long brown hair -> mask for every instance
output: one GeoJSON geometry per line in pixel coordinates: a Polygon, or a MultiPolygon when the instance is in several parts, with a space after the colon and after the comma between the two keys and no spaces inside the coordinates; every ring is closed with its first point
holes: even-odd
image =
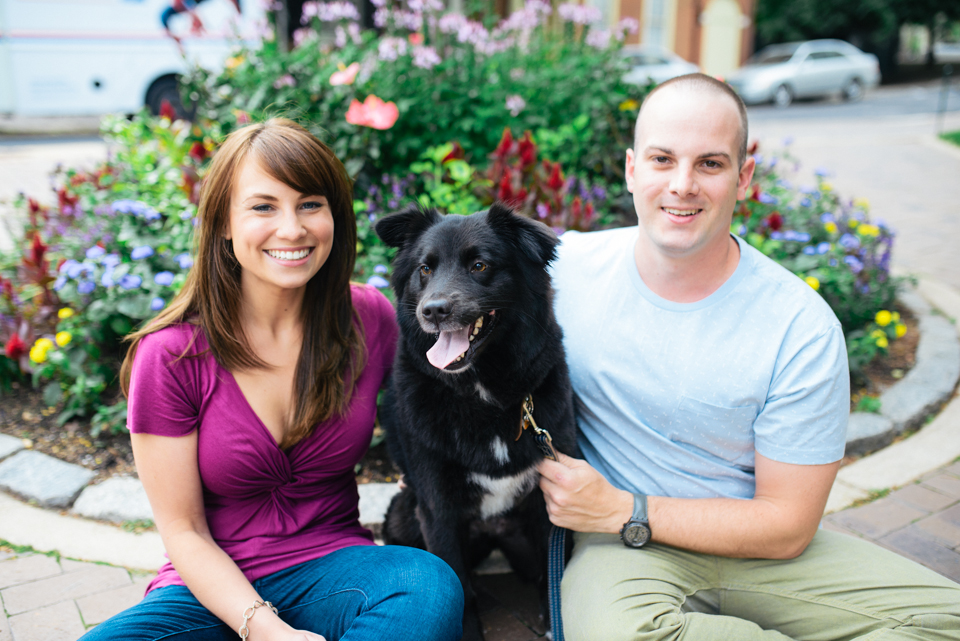
{"type": "Polygon", "coordinates": [[[126,337],[131,344],[121,367],[120,380],[124,395],[128,393],[131,370],[138,345],[142,337],[172,325],[187,322],[200,325],[216,360],[228,370],[269,368],[252,350],[241,326],[241,267],[235,257],[231,241],[224,238],[229,219],[230,199],[239,169],[245,159],[253,156],[271,176],[301,193],[327,197],[334,221],[334,237],[331,252],[322,268],[307,283],[301,310],[303,335],[301,351],[294,378],[296,411],[280,447],[289,448],[310,434],[317,423],[344,413],[365,359],[365,348],[358,318],[353,309],[349,282],[356,258],[357,233],[350,178],[333,151],[293,121],[277,118],[261,123],[249,125],[230,134],[215,155],[202,186],[195,239],[196,259],[180,293],[155,319],[126,337]]]}

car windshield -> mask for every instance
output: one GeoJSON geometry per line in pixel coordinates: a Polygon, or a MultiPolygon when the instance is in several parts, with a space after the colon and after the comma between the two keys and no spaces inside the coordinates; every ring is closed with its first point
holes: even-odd
{"type": "Polygon", "coordinates": [[[776,64],[786,62],[792,58],[798,46],[784,46],[768,47],[763,49],[748,60],[746,64],[751,65],[763,65],[776,64]]]}

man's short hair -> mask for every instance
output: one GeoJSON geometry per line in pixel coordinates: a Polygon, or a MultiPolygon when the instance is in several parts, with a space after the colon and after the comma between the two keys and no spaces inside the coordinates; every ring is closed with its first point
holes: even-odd
{"type": "Polygon", "coordinates": [[[639,140],[640,128],[640,115],[650,98],[662,89],[672,86],[683,87],[693,89],[701,89],[726,96],[733,100],[737,108],[740,119],[740,127],[738,133],[738,162],[741,169],[746,159],[747,153],[748,131],[748,120],[745,104],[738,94],[727,84],[703,73],[694,73],[673,78],[658,85],[645,97],[636,121],[634,146],[635,151],[639,140]]]}

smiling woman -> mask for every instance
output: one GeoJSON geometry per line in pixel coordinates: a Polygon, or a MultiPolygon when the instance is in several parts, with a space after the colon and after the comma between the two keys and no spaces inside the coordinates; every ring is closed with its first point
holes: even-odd
{"type": "Polygon", "coordinates": [[[311,641],[349,637],[397,639],[460,639],[463,596],[457,576],[441,561],[423,551],[375,546],[371,533],[360,525],[354,469],[371,441],[378,393],[392,365],[397,333],[392,306],[375,288],[351,285],[357,238],[350,183],[342,164],[326,146],[291,121],[273,120],[234,131],[216,154],[200,195],[196,262],[179,296],[151,324],[130,336],[132,344],[121,371],[134,457],[170,561],[152,581],[143,602],[94,628],[84,639],[230,639],[239,628],[241,638],[311,641]]]}

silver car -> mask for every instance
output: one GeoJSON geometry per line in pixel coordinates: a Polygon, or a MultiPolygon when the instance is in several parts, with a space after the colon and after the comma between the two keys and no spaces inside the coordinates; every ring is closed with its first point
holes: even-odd
{"type": "Polygon", "coordinates": [[[879,61],[875,55],[865,53],[849,43],[839,40],[814,40],[810,41],[779,44],[766,47],[750,58],[744,66],[725,79],[740,95],[746,103],[760,103],[772,101],[779,107],[787,107],[795,98],[816,97],[840,93],[845,100],[859,100],[866,90],[878,86],[880,79],[879,61]]]}
{"type": "Polygon", "coordinates": [[[622,54],[627,60],[631,69],[622,77],[625,83],[645,85],[651,82],[658,84],[677,76],[698,72],[700,70],[698,66],[685,60],[678,55],[663,48],[643,45],[627,45],[622,49],[622,54]]]}

